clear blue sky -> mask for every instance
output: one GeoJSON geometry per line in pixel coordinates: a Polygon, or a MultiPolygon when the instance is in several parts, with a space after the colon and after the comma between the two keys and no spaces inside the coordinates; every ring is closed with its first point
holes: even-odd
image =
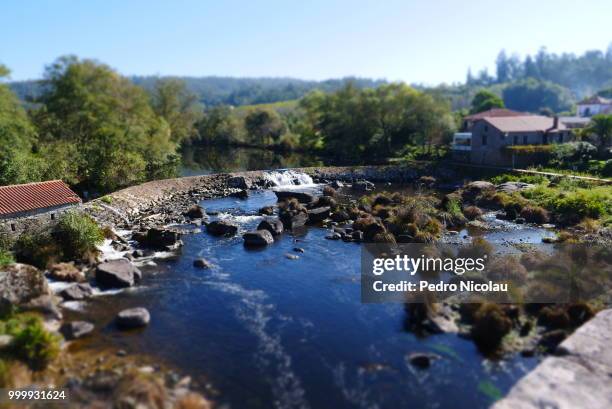
{"type": "Polygon", "coordinates": [[[605,50],[612,39],[612,0],[505,0],[403,0],[345,1],[323,0],[294,1],[230,0],[200,1],[72,0],[1,0],[0,5],[0,62],[12,69],[12,80],[39,78],[45,66],[61,55],[70,54],[97,59],[110,65],[124,74],[256,76],[288,76],[309,79],[320,79],[352,75],[431,84],[464,80],[468,66],[475,71],[485,66],[492,69],[496,55],[502,48],[523,55],[536,52],[543,45],[550,51],[580,53],[589,49],[605,50]]]}

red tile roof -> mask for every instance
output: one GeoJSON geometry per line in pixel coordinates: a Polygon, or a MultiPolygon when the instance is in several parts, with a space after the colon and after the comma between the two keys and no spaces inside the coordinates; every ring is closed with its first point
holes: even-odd
{"type": "Polygon", "coordinates": [[[474,121],[485,118],[490,117],[505,117],[524,116],[529,114],[501,108],[493,108],[493,109],[466,116],[465,119],[467,120],[474,121]]]}
{"type": "Polygon", "coordinates": [[[80,197],[70,189],[65,183],[60,180],[55,180],[18,185],[0,186],[0,216],[65,205],[82,203],[80,197]]]}

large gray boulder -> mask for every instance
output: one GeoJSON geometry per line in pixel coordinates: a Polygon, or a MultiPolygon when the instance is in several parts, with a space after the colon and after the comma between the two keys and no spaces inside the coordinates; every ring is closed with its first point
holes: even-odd
{"type": "Polygon", "coordinates": [[[483,194],[495,192],[495,186],[491,182],[485,181],[474,181],[467,184],[463,189],[462,196],[464,200],[473,201],[477,197],[483,194]]]}
{"type": "Polygon", "coordinates": [[[147,231],[145,235],[134,235],[135,239],[141,244],[154,249],[165,250],[169,250],[181,245],[181,232],[171,229],[153,227],[147,231]]]}
{"type": "Polygon", "coordinates": [[[238,230],[238,226],[226,221],[220,220],[211,222],[206,225],[207,232],[215,236],[234,236],[238,230]]]}
{"type": "Polygon", "coordinates": [[[118,259],[99,264],[96,268],[95,278],[97,283],[102,287],[109,288],[118,288],[131,287],[141,279],[142,275],[141,271],[128,260],[126,259],[118,259]]]}
{"type": "Polygon", "coordinates": [[[115,322],[117,326],[121,329],[131,329],[143,327],[149,324],[150,320],[150,314],[148,310],[140,307],[123,310],[117,314],[115,322]]]}
{"type": "Polygon", "coordinates": [[[283,223],[277,218],[267,217],[257,226],[257,230],[266,230],[270,232],[273,236],[277,236],[283,233],[283,223]]]}
{"type": "Polygon", "coordinates": [[[23,264],[14,264],[0,268],[0,308],[12,305],[18,305],[23,304],[40,296],[49,294],[49,287],[43,273],[34,266],[23,264]]]}
{"type": "Polygon", "coordinates": [[[293,213],[289,212],[282,212],[279,217],[283,225],[285,230],[290,230],[304,226],[308,220],[308,214],[304,212],[293,213]]]}
{"type": "Polygon", "coordinates": [[[276,194],[278,201],[282,201],[287,199],[294,198],[301,203],[310,203],[314,200],[314,196],[310,193],[299,191],[281,190],[277,190],[273,192],[276,194]]]}
{"type": "Polygon", "coordinates": [[[259,247],[266,246],[273,243],[274,239],[271,233],[267,230],[257,230],[248,232],[243,235],[244,245],[248,247],[259,247]]]}
{"type": "Polygon", "coordinates": [[[233,188],[246,189],[250,189],[252,184],[243,176],[235,176],[228,179],[228,187],[233,188]]]}
{"type": "Polygon", "coordinates": [[[92,288],[89,283],[77,283],[79,284],[74,284],[62,290],[59,294],[63,299],[68,301],[83,300],[91,297],[93,293],[92,288]]]}

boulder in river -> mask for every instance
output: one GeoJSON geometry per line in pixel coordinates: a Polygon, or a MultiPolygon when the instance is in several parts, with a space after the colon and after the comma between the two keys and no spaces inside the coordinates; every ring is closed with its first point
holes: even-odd
{"type": "Polygon", "coordinates": [[[463,200],[472,201],[477,197],[485,193],[495,192],[495,186],[491,182],[485,181],[474,181],[467,184],[463,189],[462,196],[463,200]]]}
{"type": "Polygon", "coordinates": [[[165,250],[169,250],[182,244],[181,239],[181,233],[172,229],[153,227],[147,231],[145,235],[139,235],[134,238],[142,244],[155,249],[165,250]]]}
{"type": "Polygon", "coordinates": [[[68,340],[72,340],[81,338],[86,336],[90,334],[95,328],[93,324],[89,322],[85,321],[71,321],[73,322],[66,323],[61,326],[60,331],[64,337],[68,340]]]}
{"type": "Polygon", "coordinates": [[[191,219],[201,219],[205,217],[206,215],[204,209],[199,205],[195,205],[190,208],[184,213],[185,216],[191,219]]]}
{"type": "Polygon", "coordinates": [[[141,279],[142,275],[139,269],[126,259],[118,259],[102,263],[97,266],[95,275],[96,281],[101,287],[112,288],[122,288],[132,286],[141,279]]]}
{"type": "Polygon", "coordinates": [[[408,360],[410,364],[416,367],[421,369],[425,369],[431,366],[432,361],[439,358],[439,356],[435,354],[425,353],[413,353],[408,356],[408,360]]]}
{"type": "Polygon", "coordinates": [[[79,300],[83,300],[91,297],[93,292],[92,288],[91,288],[90,284],[86,283],[77,283],[79,284],[74,284],[62,290],[59,294],[64,300],[70,301],[79,300]]]}
{"type": "Polygon", "coordinates": [[[331,219],[336,222],[340,223],[348,221],[350,218],[349,214],[345,211],[343,210],[339,210],[331,214],[331,219]]]}
{"type": "Polygon", "coordinates": [[[279,216],[283,225],[286,230],[291,230],[295,228],[301,227],[305,225],[308,219],[308,214],[303,212],[295,213],[291,213],[287,212],[283,213],[279,216]]]}
{"type": "Polygon", "coordinates": [[[58,263],[51,266],[48,273],[49,277],[55,280],[69,282],[81,282],[85,280],[85,275],[72,263],[58,263]]]}
{"type": "Polygon", "coordinates": [[[251,185],[251,183],[243,176],[234,176],[229,179],[227,183],[228,183],[228,187],[233,188],[246,189],[250,189],[251,185]]]}
{"type": "Polygon", "coordinates": [[[288,199],[293,198],[297,199],[299,203],[310,203],[314,200],[314,196],[310,193],[298,191],[282,190],[275,190],[274,192],[276,195],[278,200],[280,201],[288,199]]]}
{"type": "Polygon", "coordinates": [[[273,243],[274,239],[271,233],[267,230],[257,230],[248,232],[243,235],[244,245],[248,247],[260,247],[268,245],[273,243]]]}
{"type": "Polygon", "coordinates": [[[150,314],[148,310],[142,307],[132,308],[123,310],[117,314],[115,321],[117,326],[121,329],[131,329],[143,327],[148,325],[150,321],[150,314]]]}
{"type": "Polygon", "coordinates": [[[3,267],[0,267],[0,308],[15,305],[20,305],[43,295],[49,294],[49,290],[46,279],[43,273],[34,266],[23,264],[14,264],[3,267]]]}
{"type": "Polygon", "coordinates": [[[238,226],[229,222],[221,220],[211,222],[206,225],[207,232],[215,236],[234,236],[238,230],[238,226]]]}
{"type": "Polygon", "coordinates": [[[257,227],[257,230],[266,230],[270,232],[273,236],[277,236],[283,233],[283,223],[277,218],[270,217],[266,217],[260,223],[257,227]]]}
{"type": "Polygon", "coordinates": [[[313,224],[319,223],[328,218],[329,218],[330,214],[330,207],[321,207],[317,208],[308,210],[308,223],[313,224]]]}

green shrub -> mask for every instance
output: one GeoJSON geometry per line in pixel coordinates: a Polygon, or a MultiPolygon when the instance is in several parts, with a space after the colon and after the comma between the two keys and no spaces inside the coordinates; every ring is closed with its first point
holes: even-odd
{"type": "Polygon", "coordinates": [[[551,165],[558,166],[564,168],[572,167],[581,170],[585,169],[589,161],[597,155],[597,148],[588,142],[571,142],[567,143],[554,145],[552,152],[551,165]]]}
{"type": "Polygon", "coordinates": [[[64,256],[70,259],[81,258],[88,254],[96,250],[96,245],[102,243],[104,239],[104,235],[102,230],[93,219],[86,215],[75,212],[69,212],[64,214],[58,224],[55,236],[63,249],[64,256]]]}
{"type": "Polygon", "coordinates": [[[526,222],[531,223],[541,224],[548,223],[549,217],[548,211],[541,207],[537,206],[528,205],[523,208],[520,214],[522,218],[524,218],[526,222]]]}
{"type": "Polygon", "coordinates": [[[105,203],[111,205],[113,201],[113,199],[112,197],[107,195],[108,196],[103,196],[100,200],[105,203]]]}
{"type": "Polygon", "coordinates": [[[14,262],[14,259],[12,255],[9,251],[2,249],[0,249],[0,267],[5,266],[14,262]]]}
{"type": "Polygon", "coordinates": [[[40,268],[45,268],[50,264],[60,261],[63,256],[61,248],[51,235],[50,231],[43,230],[24,233],[20,236],[15,245],[15,254],[18,261],[33,265],[40,268]]]}
{"type": "Polygon", "coordinates": [[[59,352],[59,337],[45,330],[41,318],[35,315],[25,314],[17,314],[0,321],[0,334],[10,335],[14,338],[9,351],[12,356],[25,362],[33,369],[43,369],[59,352]]]}
{"type": "Polygon", "coordinates": [[[612,177],[612,159],[608,159],[604,164],[600,172],[601,172],[601,175],[605,177],[612,177]]]}
{"type": "Polygon", "coordinates": [[[499,175],[491,178],[491,182],[497,185],[502,183],[509,182],[520,182],[534,184],[546,184],[550,181],[545,176],[541,175],[517,174],[510,174],[506,173],[506,174],[499,175]]]}

